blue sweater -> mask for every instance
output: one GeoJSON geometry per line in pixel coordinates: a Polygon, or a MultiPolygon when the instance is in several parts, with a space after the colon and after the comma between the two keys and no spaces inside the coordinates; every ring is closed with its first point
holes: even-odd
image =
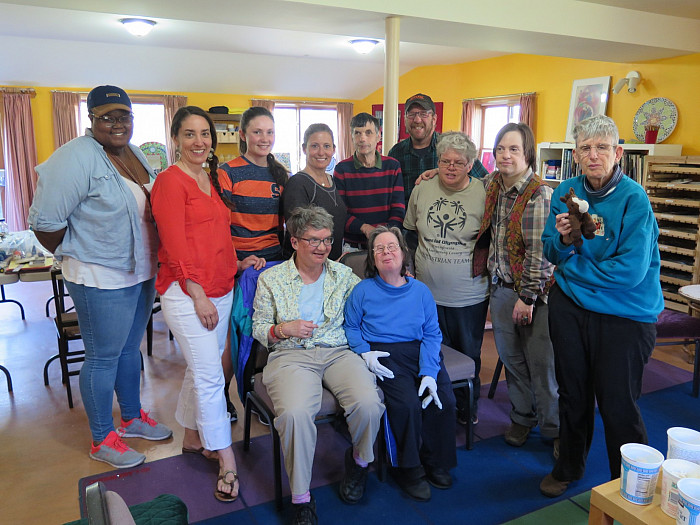
{"type": "Polygon", "coordinates": [[[590,196],[584,189],[584,175],[560,183],[552,195],[550,214],[542,236],[545,257],[556,265],[554,275],[563,292],[579,306],[590,311],[626,318],[641,322],[654,323],[664,306],[660,280],[660,258],[657,240],[659,232],[657,223],[647,195],[641,186],[625,175],[614,191],[602,197],[590,196]],[[598,226],[594,240],[583,239],[583,245],[577,250],[573,245],[565,246],[555,227],[556,215],[567,211],[566,206],[559,198],[573,187],[578,197],[587,200],[590,206],[589,212],[598,226]]]}
{"type": "Polygon", "coordinates": [[[428,375],[436,379],[440,366],[440,353],[442,337],[438,322],[437,309],[431,293],[427,286],[421,282],[409,277],[406,284],[400,287],[393,287],[377,276],[371,279],[365,279],[355,287],[346,301],[344,326],[349,347],[359,354],[370,351],[370,342],[396,343],[417,340],[421,341],[419,360],[419,376],[428,375]]]}

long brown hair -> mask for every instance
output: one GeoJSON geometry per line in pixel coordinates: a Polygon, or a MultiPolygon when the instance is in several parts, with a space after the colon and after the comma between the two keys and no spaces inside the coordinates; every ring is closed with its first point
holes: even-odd
{"type": "MultiPolygon", "coordinates": [[[[281,163],[277,161],[273,154],[269,153],[267,156],[267,165],[271,175],[277,184],[283,188],[288,180],[288,176],[287,169],[281,163]]],[[[240,128],[244,133],[247,133],[247,129],[250,123],[254,118],[262,116],[268,117],[274,122],[274,118],[271,112],[267,109],[261,106],[254,106],[246,110],[241,117],[240,128]]],[[[239,149],[242,156],[247,152],[247,144],[242,135],[239,144],[239,149]]]]}
{"type": "Polygon", "coordinates": [[[219,160],[215,153],[217,145],[217,137],[214,123],[208,113],[201,108],[196,106],[187,106],[179,108],[174,116],[171,125],[170,133],[172,138],[176,138],[182,126],[182,122],[190,116],[195,115],[204,118],[208,123],[212,140],[212,149],[207,159],[209,170],[209,177],[212,185],[217,193],[228,208],[233,211],[235,207],[233,202],[223,194],[218,178],[218,171],[219,160]]]}

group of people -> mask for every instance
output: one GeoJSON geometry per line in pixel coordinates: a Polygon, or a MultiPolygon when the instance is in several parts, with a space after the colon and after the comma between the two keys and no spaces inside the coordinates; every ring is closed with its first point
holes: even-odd
{"type": "Polygon", "coordinates": [[[188,364],[174,417],[184,428],[182,452],[200,454],[220,465],[214,495],[220,501],[235,501],[240,488],[229,428],[236,412],[227,395],[233,371],[228,346],[234,283],[243,270],[269,268],[259,275],[252,319],[252,337],[271,350],[262,378],[272,401],[298,524],[317,523],[315,502],[309,490],[322,388],[331,389],[343,409],[353,443],[346,451],[340,498],[354,504],[363,497],[373,446],[385,409],[399,455],[393,478],[408,496],[421,502],[431,498],[431,487],[449,489],[456,460],[455,423],[478,422],[480,352],[489,308],[498,354],[506,369],[511,423],[504,436],[508,444],[522,447],[535,425],[554,448],[555,466],[540,484],[541,493],[555,498],[582,476],[592,437],[595,399],[605,423],[611,477],[619,476],[621,444],[647,441],[637,400],[641,394],[641,374],[654,346],[656,317],[664,306],[659,281],[658,229],[645,191],[620,171],[617,127],[607,116],[592,117],[576,125],[574,157],[584,175],[562,182],[554,191],[536,173],[535,138],[528,125],[511,123],[498,132],[494,146],[496,170],[490,175],[479,161],[477,148],[464,132],[436,133],[436,106],[428,95],[416,94],[405,103],[406,138],[383,156],[376,149],[382,135],[378,119],[366,113],[356,114],[349,125],[355,153],[327,172],[335,151],[333,132],[325,124],[313,124],[304,133],[305,168],[291,177],[273,155],[274,117],[266,108],[252,107],[243,114],[240,127],[241,156],[219,166],[214,122],[204,110],[190,105],[177,110],[170,129],[178,160],[156,178],[140,150],[129,143],[134,122],[128,95],[116,86],[98,86],[87,96],[91,127],[36,168],[40,179],[29,219],[39,241],[62,260],[64,279],[75,304],[86,352],[79,384],[92,435],[91,457],[120,468],[139,465],[146,457],[125,444],[122,438],[168,439],[173,433],[141,408],[139,347],[157,290],[167,323],[188,364]],[[470,356],[476,365],[473,407],[462,391],[453,392],[439,349],[444,343],[470,356]],[[575,247],[567,209],[559,198],[571,189],[587,201],[597,229],[593,238],[575,247]],[[364,281],[337,260],[344,252],[367,250],[364,281]],[[111,414],[114,391],[121,410],[121,425],[115,429],[111,414]]]}

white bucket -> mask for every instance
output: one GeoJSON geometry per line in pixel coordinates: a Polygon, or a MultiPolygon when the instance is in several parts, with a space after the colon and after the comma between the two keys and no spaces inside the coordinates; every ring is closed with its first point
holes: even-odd
{"type": "Polygon", "coordinates": [[[700,478],[700,465],[681,459],[667,459],[662,465],[661,506],[662,510],[671,517],[676,517],[678,509],[678,491],[677,484],[680,479],[689,478],[700,478]]]}
{"type": "Polygon", "coordinates": [[[680,427],[672,427],[667,430],[668,440],[668,451],[667,455],[668,459],[684,459],[695,463],[700,464],[700,432],[691,429],[680,427]]]}
{"type": "Polygon", "coordinates": [[[678,513],[676,519],[676,525],[695,525],[700,524],[700,479],[685,478],[678,481],[679,498],[678,501],[678,513]]]}
{"type": "Polygon", "coordinates": [[[642,505],[649,505],[652,501],[661,465],[664,460],[663,454],[657,450],[644,444],[630,443],[621,446],[621,453],[622,459],[620,493],[623,498],[635,504],[642,505]]]}

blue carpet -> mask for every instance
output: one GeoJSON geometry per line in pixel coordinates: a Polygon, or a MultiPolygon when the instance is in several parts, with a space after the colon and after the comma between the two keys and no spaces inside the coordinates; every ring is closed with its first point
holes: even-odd
{"type": "MultiPolygon", "coordinates": [[[[458,449],[458,467],[453,470],[455,484],[450,490],[442,491],[433,489],[431,502],[417,503],[405,497],[390,477],[386,483],[380,482],[374,473],[370,475],[364,500],[354,506],[347,506],[340,501],[337,494],[338,482],[313,489],[320,523],[347,524],[367,523],[384,525],[403,524],[440,524],[451,523],[500,524],[557,502],[566,500],[609,480],[609,476],[602,421],[597,414],[595,434],[584,478],[572,484],[566,494],[554,500],[541,496],[538,489],[540,480],[551,470],[553,463],[551,446],[543,442],[535,431],[523,448],[510,447],[498,436],[478,442],[472,451],[458,449]]],[[[647,426],[650,444],[665,454],[667,450],[666,429],[672,426],[700,428],[700,401],[689,395],[690,385],[685,383],[644,395],[639,403],[647,426]]],[[[218,517],[197,522],[201,524],[215,525],[233,522],[243,524],[285,524],[291,521],[292,508],[287,498],[284,512],[276,512],[273,501],[248,507],[218,517]]]]}

